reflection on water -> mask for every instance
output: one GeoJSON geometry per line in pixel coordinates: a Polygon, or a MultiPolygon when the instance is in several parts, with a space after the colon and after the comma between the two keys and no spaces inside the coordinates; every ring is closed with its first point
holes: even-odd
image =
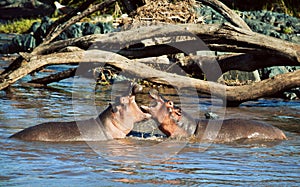
{"type": "MultiPolygon", "coordinates": [[[[237,108],[227,108],[225,118],[239,117],[266,121],[284,130],[289,140],[281,142],[272,143],[240,144],[220,144],[176,143],[168,142],[163,138],[135,138],[129,137],[123,140],[116,140],[104,142],[72,142],[64,143],[26,142],[7,138],[12,134],[27,127],[40,123],[51,121],[72,121],[75,117],[85,119],[95,115],[95,111],[88,110],[91,104],[97,104],[97,111],[102,111],[114,97],[109,86],[98,88],[93,100],[91,94],[92,89],[84,90],[72,99],[72,79],[67,79],[58,83],[52,84],[50,88],[11,87],[7,92],[1,92],[0,105],[0,145],[1,149],[0,170],[0,186],[111,186],[130,185],[134,184],[149,186],[189,185],[217,186],[224,185],[247,186],[300,186],[300,140],[299,136],[300,108],[300,101],[286,101],[278,99],[264,99],[248,102],[237,108]],[[177,150],[178,146],[183,147],[179,153],[175,152],[169,159],[164,160],[166,151],[177,150]],[[129,162],[138,158],[142,163],[129,162]],[[73,108],[74,98],[77,107],[73,108]]],[[[205,96],[201,96],[198,102],[191,102],[188,92],[184,96],[176,97],[174,92],[168,89],[161,89],[162,94],[187,108],[197,108],[201,111],[187,111],[196,117],[202,117],[204,113],[212,107],[210,99],[205,96]]],[[[146,104],[148,97],[146,93],[137,96],[138,103],[146,104]]],[[[93,82],[87,79],[82,82],[82,86],[90,84],[93,89],[93,82]]],[[[74,89],[82,89],[79,83],[74,89]]]]}

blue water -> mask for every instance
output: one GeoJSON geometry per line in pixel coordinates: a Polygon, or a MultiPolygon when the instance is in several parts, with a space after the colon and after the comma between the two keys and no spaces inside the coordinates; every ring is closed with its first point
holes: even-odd
{"type": "MultiPolygon", "coordinates": [[[[187,143],[179,149],[178,153],[163,157],[169,146],[177,146],[176,143],[163,144],[166,140],[157,139],[135,138],[128,137],[123,141],[98,142],[99,150],[92,149],[91,145],[85,142],[52,143],[42,142],[28,142],[7,138],[12,134],[30,126],[49,121],[70,121],[76,118],[84,119],[95,116],[96,112],[103,110],[113,98],[111,86],[98,87],[95,95],[89,95],[94,88],[93,81],[84,78],[81,83],[73,86],[74,79],[70,78],[57,83],[51,84],[49,88],[13,87],[5,92],[1,92],[0,107],[0,186],[133,186],[261,186],[300,186],[300,139],[299,135],[300,123],[300,101],[288,101],[272,98],[267,98],[245,103],[239,107],[226,109],[226,118],[237,117],[260,120],[270,123],[280,128],[286,133],[288,140],[281,142],[269,142],[250,144],[221,144],[187,143]],[[145,150],[150,151],[145,153],[141,162],[137,162],[129,150],[145,150]],[[84,88],[80,95],[72,98],[72,93],[84,88]],[[96,105],[97,110],[92,110],[91,105],[96,105]],[[151,162],[155,157],[156,161],[151,162]]],[[[189,102],[188,94],[182,103],[186,108],[197,108],[203,112],[210,109],[210,99],[203,97],[196,103],[189,102]]],[[[171,99],[177,100],[168,90],[162,90],[162,94],[171,99]]],[[[145,102],[146,95],[137,98],[138,103],[145,102]]]]}

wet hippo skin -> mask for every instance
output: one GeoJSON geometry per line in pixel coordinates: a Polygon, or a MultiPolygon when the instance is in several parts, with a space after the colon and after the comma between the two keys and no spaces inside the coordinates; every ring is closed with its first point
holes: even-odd
{"type": "Polygon", "coordinates": [[[143,112],[142,112],[138,106],[135,101],[135,93],[141,90],[141,86],[136,84],[130,86],[128,95],[116,98],[115,104],[110,104],[96,119],[92,118],[88,120],[75,121],[67,122],[52,122],[44,123],[34,126],[25,129],[9,137],[12,138],[16,138],[29,141],[95,141],[108,140],[118,138],[124,138],[133,128],[135,122],[139,122],[143,120],[148,119],[152,116],[148,114],[143,112]]]}
{"type": "Polygon", "coordinates": [[[166,99],[159,95],[159,94],[156,90],[152,90],[149,92],[153,100],[149,106],[142,106],[143,109],[151,114],[152,118],[156,120],[158,124],[158,128],[165,134],[169,137],[194,137],[195,140],[199,141],[218,142],[216,143],[226,142],[230,142],[242,140],[285,140],[286,138],[285,134],[279,129],[269,124],[257,121],[244,119],[236,119],[214,120],[199,120],[194,119],[178,107],[173,104],[173,102],[166,99]],[[208,133],[204,133],[207,129],[209,123],[209,129],[212,129],[208,133]]]}

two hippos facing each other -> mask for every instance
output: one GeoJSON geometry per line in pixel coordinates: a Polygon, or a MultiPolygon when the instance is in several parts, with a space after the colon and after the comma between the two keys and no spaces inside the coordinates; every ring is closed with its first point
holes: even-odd
{"type": "Polygon", "coordinates": [[[243,119],[236,119],[214,120],[196,120],[184,112],[171,101],[167,100],[161,96],[159,94],[157,90],[151,90],[149,93],[153,100],[149,106],[141,106],[143,110],[151,114],[152,118],[158,123],[158,127],[166,136],[175,138],[182,137],[194,137],[194,140],[198,141],[209,142],[222,143],[238,141],[257,141],[264,140],[262,141],[281,140],[285,140],[287,139],[284,133],[279,129],[271,125],[256,121],[243,119]],[[213,132],[206,132],[208,125],[209,124],[217,128],[212,127],[213,132]]]}
{"type": "Polygon", "coordinates": [[[65,122],[50,122],[44,123],[34,126],[27,128],[9,137],[23,140],[32,141],[57,141],[55,142],[64,141],[98,141],[122,138],[125,138],[128,133],[133,129],[135,122],[139,122],[143,120],[151,118],[150,114],[142,112],[138,106],[135,101],[135,94],[141,91],[142,87],[138,84],[130,85],[129,91],[126,95],[121,97],[117,97],[114,104],[110,104],[96,119],[92,118],[88,120],[65,122]]]}
{"type": "Polygon", "coordinates": [[[221,125],[217,132],[218,134],[205,133],[209,120],[196,120],[191,117],[173,104],[173,102],[165,99],[155,90],[149,91],[150,95],[154,101],[151,106],[141,106],[142,110],[137,106],[135,99],[135,94],[141,91],[142,87],[137,84],[132,84],[125,96],[117,97],[114,104],[110,104],[96,119],[92,118],[88,120],[65,122],[48,122],[29,127],[9,137],[30,141],[52,141],[56,142],[63,141],[98,141],[125,138],[128,133],[133,129],[134,123],[146,120],[152,117],[158,124],[158,128],[168,137],[194,137],[198,140],[202,141],[225,142],[231,142],[245,139],[258,140],[285,140],[286,136],[281,130],[271,125],[251,120],[237,119],[227,119],[222,121],[214,120],[209,122],[216,122],[221,125]]]}

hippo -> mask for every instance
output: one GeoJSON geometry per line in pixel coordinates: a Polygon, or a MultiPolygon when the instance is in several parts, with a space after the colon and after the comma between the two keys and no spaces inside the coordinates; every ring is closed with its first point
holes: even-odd
{"type": "Polygon", "coordinates": [[[93,118],[86,120],[82,120],[67,122],[49,122],[36,125],[25,129],[9,137],[29,141],[50,141],[54,142],[67,141],[98,141],[125,138],[128,133],[133,129],[134,123],[142,121],[151,118],[151,114],[145,113],[140,109],[135,101],[135,94],[143,89],[139,84],[131,84],[129,88],[129,94],[127,91],[126,95],[116,98],[114,104],[110,104],[97,118],[93,118]]]}
{"type": "Polygon", "coordinates": [[[174,105],[172,101],[166,99],[159,94],[157,90],[150,90],[149,94],[153,100],[148,107],[143,105],[140,107],[145,111],[151,114],[152,118],[158,123],[158,128],[168,137],[176,138],[181,137],[193,137],[193,140],[197,141],[208,142],[222,143],[231,142],[243,142],[260,141],[285,140],[287,139],[284,133],[279,129],[269,124],[257,121],[244,119],[227,119],[223,120],[213,119],[210,120],[206,119],[194,119],[186,113],[182,111],[180,107],[174,105]],[[211,133],[205,133],[205,131],[208,126],[208,121],[211,125],[220,124],[217,129],[218,134],[211,133]]]}

